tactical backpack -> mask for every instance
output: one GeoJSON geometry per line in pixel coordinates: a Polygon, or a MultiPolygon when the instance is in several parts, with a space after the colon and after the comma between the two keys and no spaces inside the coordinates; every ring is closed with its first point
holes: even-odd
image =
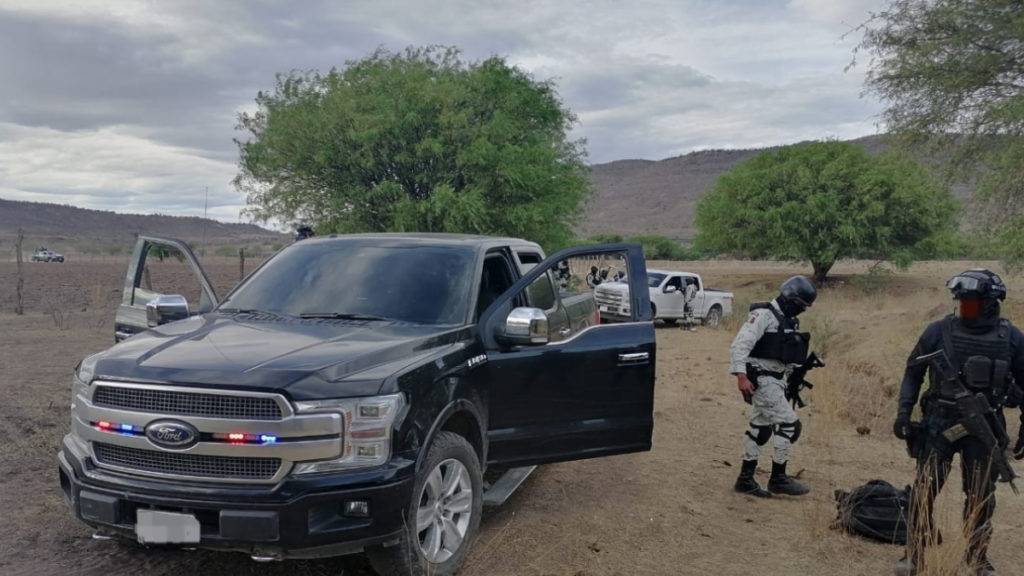
{"type": "Polygon", "coordinates": [[[882,480],[873,480],[848,492],[839,490],[835,491],[838,513],[835,524],[848,532],[886,543],[901,545],[906,544],[908,515],[912,488],[908,486],[902,490],[898,490],[890,484],[882,480]]]}

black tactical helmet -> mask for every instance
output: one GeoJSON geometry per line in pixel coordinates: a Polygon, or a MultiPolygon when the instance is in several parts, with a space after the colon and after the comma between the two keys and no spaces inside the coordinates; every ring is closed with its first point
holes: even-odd
{"type": "Polygon", "coordinates": [[[805,309],[811,307],[817,296],[817,292],[812,282],[804,276],[798,275],[790,278],[783,283],[780,287],[780,297],[782,300],[796,304],[805,309]]]}
{"type": "Polygon", "coordinates": [[[998,275],[986,269],[971,269],[953,277],[947,283],[947,288],[949,288],[956,299],[989,299],[1004,300],[1007,293],[1006,286],[998,275]]]}

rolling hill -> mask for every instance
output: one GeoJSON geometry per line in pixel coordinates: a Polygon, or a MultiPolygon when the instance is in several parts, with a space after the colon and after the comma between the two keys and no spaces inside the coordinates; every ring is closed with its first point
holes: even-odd
{"type": "MultiPolygon", "coordinates": [[[[690,241],[696,233],[693,221],[697,201],[712,187],[719,176],[737,164],[765,150],[761,149],[703,150],[658,161],[628,159],[592,165],[590,174],[594,192],[577,227],[579,237],[614,233],[624,235],[657,234],[683,241],[690,241]]],[[[128,246],[137,233],[172,236],[197,244],[204,242],[209,246],[273,244],[286,240],[288,236],[251,224],[227,223],[195,217],[125,214],[53,204],[0,200],[0,245],[10,245],[19,227],[25,229],[28,244],[42,243],[58,249],[128,246]]],[[[887,149],[884,136],[869,136],[852,141],[874,154],[887,149]]],[[[952,183],[953,192],[961,199],[970,199],[972,187],[963,183],[952,183]]],[[[941,159],[924,157],[922,161],[940,171],[943,163],[941,159]]]]}
{"type": "MultiPolygon", "coordinates": [[[[692,239],[696,232],[693,223],[697,201],[712,188],[717,178],[737,164],[765,150],[761,149],[699,151],[658,161],[640,160],[622,160],[590,166],[594,193],[577,228],[580,237],[612,233],[625,235],[644,234],[658,234],[684,241],[692,239]]],[[[886,150],[885,136],[869,136],[851,141],[864,147],[872,154],[886,150]]],[[[955,194],[962,199],[970,197],[970,186],[955,182],[952,187],[955,194]]],[[[940,166],[942,161],[925,158],[923,162],[935,166],[940,166]]]]}
{"type": "Polygon", "coordinates": [[[183,239],[195,245],[204,241],[209,246],[246,245],[283,242],[288,236],[251,224],[227,223],[209,219],[151,214],[126,214],[48,203],[26,202],[0,199],[0,245],[11,246],[19,228],[24,230],[26,237],[26,249],[33,249],[38,244],[44,244],[60,251],[81,250],[122,246],[128,248],[137,234],[162,235],[183,239]]]}

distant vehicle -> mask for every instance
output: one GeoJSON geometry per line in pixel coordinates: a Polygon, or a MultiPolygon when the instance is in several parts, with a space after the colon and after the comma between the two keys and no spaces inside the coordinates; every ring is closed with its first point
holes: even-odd
{"type": "MultiPolygon", "coordinates": [[[[651,307],[654,317],[670,324],[681,322],[688,324],[702,323],[712,327],[718,326],[722,318],[731,314],[734,297],[733,293],[714,289],[706,288],[702,279],[699,275],[687,272],[659,270],[648,270],[647,277],[651,307]]],[[[599,305],[602,320],[611,321],[622,321],[631,316],[629,293],[629,284],[622,282],[606,282],[595,287],[595,297],[599,305]]]]}
{"type": "Polygon", "coordinates": [[[34,262],[55,262],[62,263],[66,260],[63,255],[54,251],[44,248],[42,248],[34,253],[31,259],[34,262]]]}

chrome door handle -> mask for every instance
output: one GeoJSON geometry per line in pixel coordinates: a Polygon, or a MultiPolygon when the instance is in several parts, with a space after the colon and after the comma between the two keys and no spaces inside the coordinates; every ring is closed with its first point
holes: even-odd
{"type": "Polygon", "coordinates": [[[620,353],[618,356],[619,361],[623,363],[635,363],[644,362],[648,361],[650,356],[648,352],[636,352],[632,353],[620,353]]]}

